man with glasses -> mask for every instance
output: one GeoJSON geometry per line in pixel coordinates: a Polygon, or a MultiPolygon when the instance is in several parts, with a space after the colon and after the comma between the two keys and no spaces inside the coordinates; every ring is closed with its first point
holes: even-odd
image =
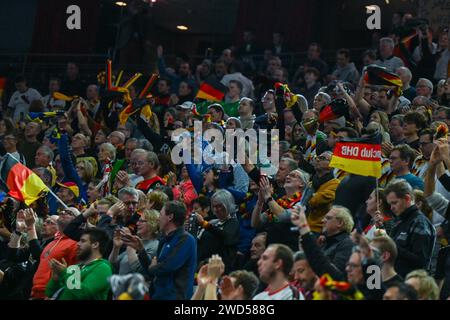
{"type": "Polygon", "coordinates": [[[300,235],[301,245],[310,265],[314,271],[319,277],[326,273],[330,274],[333,279],[344,279],[346,265],[352,252],[353,244],[350,234],[354,226],[352,215],[347,208],[339,206],[333,206],[324,217],[322,233],[325,235],[325,242],[319,247],[316,236],[311,230],[306,217],[304,208],[300,207],[293,210],[291,217],[292,223],[298,227],[300,235]]]}
{"type": "Polygon", "coordinates": [[[402,144],[394,147],[389,157],[391,169],[394,174],[396,179],[401,179],[406,181],[414,189],[424,190],[424,181],[410,172],[411,165],[415,157],[415,153],[413,149],[406,144],[402,144]]]}
{"type": "Polygon", "coordinates": [[[75,264],[77,260],[77,242],[68,237],[64,232],[65,228],[81,213],[75,208],[72,207],[62,210],[57,221],[57,225],[58,231],[55,235],[54,240],[49,243],[43,250],[40,259],[39,266],[33,278],[33,286],[31,294],[31,299],[46,299],[45,289],[51,278],[51,270],[49,264],[50,261],[54,259],[61,262],[65,261],[69,265],[75,264]]]}
{"type": "Polygon", "coordinates": [[[429,80],[425,78],[420,78],[417,83],[416,86],[417,97],[418,96],[422,96],[431,99],[431,95],[432,97],[434,86],[433,88],[433,83],[429,80]]]}
{"type": "Polygon", "coordinates": [[[166,183],[162,178],[158,176],[158,170],[160,165],[158,157],[155,152],[149,151],[144,154],[140,153],[136,155],[136,169],[138,174],[145,179],[136,185],[136,188],[142,191],[146,194],[150,191],[154,190],[157,186],[164,186],[166,183]]]}
{"type": "Polygon", "coordinates": [[[428,128],[423,130],[419,134],[419,139],[421,155],[420,155],[415,159],[411,169],[411,173],[422,179],[424,179],[429,165],[429,161],[431,156],[431,154],[434,148],[433,139],[434,131],[428,128]]]}
{"type": "Polygon", "coordinates": [[[266,91],[264,95],[261,100],[262,106],[265,113],[255,118],[254,125],[254,129],[265,129],[269,130],[274,128],[277,123],[276,116],[275,95],[275,91],[271,89],[271,90],[266,91]]]}

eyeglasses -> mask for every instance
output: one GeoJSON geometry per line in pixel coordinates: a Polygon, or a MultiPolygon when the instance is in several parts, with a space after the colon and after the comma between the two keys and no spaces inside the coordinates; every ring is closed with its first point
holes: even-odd
{"type": "Polygon", "coordinates": [[[56,221],[55,223],[54,221],[50,219],[46,219],[44,222],[44,224],[49,224],[56,225],[56,221]]]}
{"type": "Polygon", "coordinates": [[[352,269],[360,268],[362,266],[357,264],[351,263],[347,263],[346,266],[347,268],[352,269]]]}

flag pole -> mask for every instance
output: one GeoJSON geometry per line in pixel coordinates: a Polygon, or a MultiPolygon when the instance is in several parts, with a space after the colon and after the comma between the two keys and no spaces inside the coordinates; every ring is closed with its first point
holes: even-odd
{"type": "Polygon", "coordinates": [[[379,187],[378,178],[376,178],[376,197],[377,211],[380,211],[379,198],[379,187]]]}
{"type": "MultiPolygon", "coordinates": [[[[51,189],[47,187],[48,190],[51,195],[62,205],[63,205],[64,209],[68,209],[68,206],[54,193],[51,189]]],[[[7,153],[8,155],[18,163],[22,163],[10,153],[7,153]]]]}

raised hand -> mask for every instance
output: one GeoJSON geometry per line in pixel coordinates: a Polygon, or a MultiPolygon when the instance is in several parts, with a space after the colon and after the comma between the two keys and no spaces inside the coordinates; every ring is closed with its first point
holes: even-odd
{"type": "Polygon", "coordinates": [[[211,280],[212,281],[218,280],[220,278],[224,271],[224,264],[221,257],[218,255],[214,255],[209,259],[208,268],[208,276],[211,280]]]}
{"type": "Polygon", "coordinates": [[[34,226],[38,218],[36,214],[32,208],[28,208],[24,210],[24,221],[27,227],[31,227],[34,226]]]}

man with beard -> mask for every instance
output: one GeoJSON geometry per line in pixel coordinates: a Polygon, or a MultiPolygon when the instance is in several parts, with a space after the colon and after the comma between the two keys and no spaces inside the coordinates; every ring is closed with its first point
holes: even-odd
{"type": "Polygon", "coordinates": [[[105,231],[95,228],[84,230],[79,242],[77,244],[77,257],[81,263],[68,267],[64,260],[60,261],[53,259],[49,261],[50,267],[52,271],[52,278],[47,286],[46,294],[53,299],[60,300],[107,300],[110,287],[108,279],[112,274],[112,268],[109,262],[102,258],[108,246],[109,236],[105,231]]]}
{"type": "Polygon", "coordinates": [[[294,263],[292,271],[294,279],[293,285],[300,289],[306,300],[312,300],[313,298],[314,287],[317,280],[319,279],[309,264],[305,254],[302,252],[297,252],[294,256],[294,263]]]}
{"type": "Polygon", "coordinates": [[[290,286],[288,279],[290,273],[294,262],[292,250],[287,246],[280,244],[273,244],[266,249],[258,261],[258,271],[260,276],[260,280],[267,284],[267,288],[262,292],[254,297],[253,300],[304,300],[303,295],[294,287],[290,286]]]}

